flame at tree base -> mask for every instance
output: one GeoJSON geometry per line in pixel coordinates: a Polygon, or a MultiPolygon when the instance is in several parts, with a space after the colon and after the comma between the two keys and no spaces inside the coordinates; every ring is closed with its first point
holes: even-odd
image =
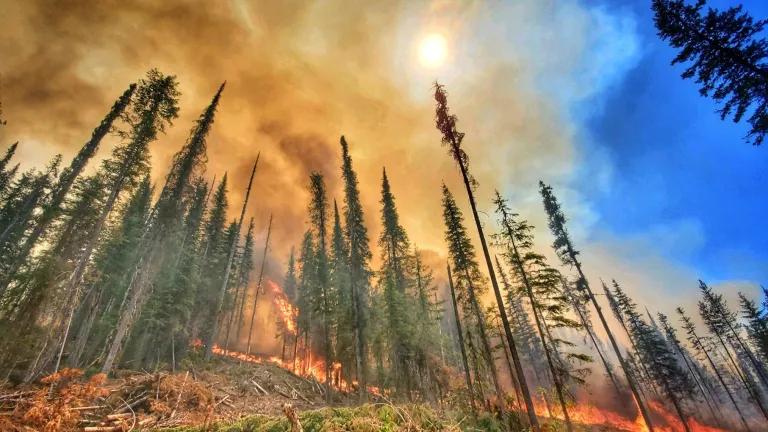
{"type": "MultiPolygon", "coordinates": [[[[569,417],[573,423],[598,426],[606,426],[623,431],[632,432],[647,432],[648,430],[642,416],[638,414],[635,419],[629,419],[619,413],[597,407],[588,403],[582,402],[568,407],[569,417]]],[[[649,405],[653,418],[663,420],[654,422],[654,431],[663,432],[678,432],[684,429],[678,417],[672,413],[663,405],[655,401],[650,401],[649,405]]],[[[727,430],[702,424],[693,417],[688,417],[688,424],[691,432],[727,432],[727,430]]],[[[536,403],[536,411],[542,417],[563,420],[562,414],[558,411],[551,416],[543,401],[536,403]]]]}
{"type": "MultiPolygon", "coordinates": [[[[325,367],[325,360],[318,358],[310,361],[306,361],[302,359],[296,359],[295,366],[293,361],[284,361],[280,357],[274,356],[264,356],[253,354],[248,355],[244,353],[230,350],[226,351],[218,345],[214,345],[212,350],[214,354],[231,358],[250,363],[260,364],[271,363],[295,375],[308,379],[312,379],[321,384],[326,384],[325,367]]],[[[337,391],[344,393],[349,393],[357,391],[358,385],[357,381],[348,382],[341,377],[341,364],[335,361],[331,366],[331,373],[332,387],[337,391]]],[[[375,386],[367,386],[368,393],[378,396],[384,395],[379,388],[375,386]]]]}
{"type": "MultiPolygon", "coordinates": [[[[567,407],[572,423],[594,426],[607,426],[621,431],[634,432],[644,432],[648,431],[642,416],[638,415],[633,419],[628,418],[619,413],[583,402],[567,407]]],[[[230,350],[226,352],[219,346],[214,346],[213,351],[216,355],[224,356],[246,362],[258,364],[271,363],[298,376],[325,384],[325,363],[323,359],[317,358],[305,365],[305,361],[297,358],[294,369],[294,361],[283,361],[280,357],[274,356],[249,355],[239,352],[230,350]]],[[[655,401],[649,401],[649,407],[655,420],[654,430],[660,432],[675,432],[683,430],[680,419],[660,403],[655,401]]],[[[341,363],[332,363],[332,385],[335,390],[344,393],[350,393],[357,390],[357,381],[349,383],[341,378],[341,363]]],[[[727,432],[727,430],[703,424],[693,417],[688,417],[688,424],[691,432],[727,432]]],[[[561,412],[553,412],[551,416],[544,402],[537,400],[536,411],[541,418],[552,418],[563,420],[561,412]]],[[[378,396],[385,396],[379,388],[374,386],[367,386],[369,393],[378,396]]]]}

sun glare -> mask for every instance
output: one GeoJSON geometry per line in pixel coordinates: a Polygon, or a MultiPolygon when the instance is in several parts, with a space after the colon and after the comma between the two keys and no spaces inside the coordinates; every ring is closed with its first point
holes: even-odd
{"type": "Polygon", "coordinates": [[[421,42],[419,48],[419,57],[422,64],[427,67],[437,67],[443,64],[446,58],[447,52],[446,40],[441,34],[428,34],[421,42]]]}

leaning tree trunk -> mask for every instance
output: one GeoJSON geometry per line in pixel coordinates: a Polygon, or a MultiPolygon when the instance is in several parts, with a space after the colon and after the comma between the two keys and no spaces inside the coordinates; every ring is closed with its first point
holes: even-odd
{"type": "MultiPolygon", "coordinates": [[[[568,297],[572,299],[573,304],[578,316],[599,356],[606,372],[614,387],[618,396],[621,397],[622,393],[611,367],[601,349],[594,334],[587,316],[585,316],[578,303],[577,305],[578,300],[573,295],[569,294],[568,297]]],[[[566,280],[561,280],[564,290],[569,290],[566,280]]]]}
{"type": "Polygon", "coordinates": [[[546,358],[553,380],[568,432],[572,432],[573,428],[568,411],[563,389],[563,384],[553,361],[549,346],[541,321],[539,308],[533,294],[533,290],[529,280],[516,244],[514,232],[508,222],[506,211],[502,211],[502,215],[503,223],[507,232],[507,236],[512,247],[513,257],[512,259],[522,280],[533,311],[536,325],[545,353],[546,358]]]}
{"type": "Polygon", "coordinates": [[[477,409],[474,397],[474,394],[468,361],[464,341],[460,317],[457,304],[450,266],[448,264],[447,270],[450,292],[451,290],[452,307],[454,314],[458,334],[461,356],[464,369],[464,373],[468,392],[470,404],[473,415],[477,416],[477,409]]]}
{"type": "Polygon", "coordinates": [[[87,163],[95,153],[102,140],[110,130],[113,124],[128,106],[130,99],[136,88],[136,84],[131,84],[115,103],[108,114],[94,130],[91,138],[81,149],[71,163],[69,168],[63,171],[58,184],[51,194],[45,209],[36,222],[34,228],[12,260],[5,277],[0,283],[0,298],[4,288],[28,258],[31,251],[50,223],[55,219],[64,200],[75,181],[82,171],[87,163]]]}
{"type": "MultiPolygon", "coordinates": [[[[454,158],[457,160],[470,203],[473,216],[480,240],[488,272],[494,292],[498,310],[501,318],[504,329],[507,342],[511,352],[517,374],[520,380],[521,389],[526,406],[529,422],[533,431],[539,431],[540,427],[535,411],[535,407],[526,381],[516,345],[513,336],[493,267],[489,251],[478,214],[477,208],[472,187],[466,165],[465,158],[454,158]]],[[[460,151],[459,144],[454,137],[452,145],[455,149],[460,151]]]]}
{"type": "Polygon", "coordinates": [[[761,395],[750,386],[730,352],[720,334],[715,333],[716,337],[717,337],[736,373],[745,389],[758,407],[763,416],[768,420],[768,413],[761,399],[761,395]]]}
{"type": "Polygon", "coordinates": [[[467,279],[467,287],[472,308],[476,317],[480,335],[484,356],[490,370],[492,379],[497,396],[499,400],[499,406],[502,416],[506,411],[506,401],[505,394],[501,386],[487,333],[485,320],[477,298],[475,294],[474,287],[471,281],[468,269],[465,269],[465,276],[467,279]]]}
{"type": "Polygon", "coordinates": [[[696,333],[694,332],[692,335],[696,342],[696,343],[704,354],[710,366],[713,370],[718,380],[728,396],[731,402],[736,410],[745,429],[745,430],[750,431],[750,429],[741,410],[732,393],[721,374],[719,370],[696,333]]]}
{"type": "Polygon", "coordinates": [[[650,432],[654,430],[648,410],[644,402],[639,393],[637,384],[634,377],[631,373],[611,330],[582,270],[580,262],[577,260],[576,253],[570,245],[568,245],[568,253],[571,259],[574,263],[580,278],[583,282],[583,285],[597,313],[603,327],[608,336],[615,354],[618,359],[623,370],[633,396],[647,427],[650,432]]]}
{"type": "Polygon", "coordinates": [[[696,383],[699,389],[711,415],[716,424],[720,427],[720,420],[717,416],[710,402],[711,397],[705,389],[702,384],[697,374],[694,370],[686,355],[681,346],[677,343],[677,339],[670,340],[674,346],[683,360],[693,379],[696,383]]]}

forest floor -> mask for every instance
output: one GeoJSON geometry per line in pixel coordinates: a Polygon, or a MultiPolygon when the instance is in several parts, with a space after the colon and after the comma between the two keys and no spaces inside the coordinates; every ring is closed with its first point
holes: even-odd
{"type": "MultiPolygon", "coordinates": [[[[158,430],[179,432],[226,431],[234,432],[257,431],[296,431],[295,427],[299,422],[305,431],[489,431],[500,430],[497,422],[488,414],[475,420],[459,412],[439,412],[425,405],[394,405],[380,397],[363,406],[356,406],[357,396],[335,392],[330,403],[326,401],[323,387],[313,380],[303,378],[272,363],[240,363],[235,359],[218,358],[209,363],[194,362],[185,365],[185,371],[153,373],[121,370],[109,379],[100,374],[85,377],[83,370],[65,369],[32,385],[0,388],[0,432],[62,431],[113,432],[135,430],[158,430]]],[[[560,422],[547,420],[545,426],[548,431],[565,430],[560,422]]],[[[618,431],[604,427],[578,426],[577,431],[618,431]]]]}

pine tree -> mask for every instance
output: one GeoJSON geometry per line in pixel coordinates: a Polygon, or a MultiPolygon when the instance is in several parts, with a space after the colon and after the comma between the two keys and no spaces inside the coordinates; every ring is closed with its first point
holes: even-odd
{"type": "Polygon", "coordinates": [[[720,422],[711,403],[712,395],[708,393],[704,386],[702,377],[698,373],[694,366],[693,360],[687,350],[682,344],[677,335],[677,330],[671,324],[667,316],[662,313],[658,313],[658,317],[665,336],[668,343],[675,351],[680,359],[682,359],[689,373],[689,376],[698,388],[703,399],[711,415],[711,417],[719,426],[720,422]]]}
{"type": "Polygon", "coordinates": [[[354,370],[354,354],[355,348],[354,337],[353,306],[349,278],[349,247],[342,226],[340,214],[336,200],[334,200],[333,224],[331,237],[330,258],[330,276],[331,284],[334,288],[335,297],[332,304],[335,325],[335,356],[342,366],[341,373],[349,373],[354,370]]]}
{"type": "MultiPolygon", "coordinates": [[[[484,281],[477,262],[474,249],[464,225],[464,218],[453,196],[444,184],[442,188],[443,196],[443,215],[445,226],[445,238],[448,245],[449,256],[452,262],[455,277],[455,287],[458,292],[458,299],[462,306],[474,319],[474,329],[479,333],[481,345],[481,353],[491,376],[498,400],[499,405],[506,405],[505,393],[501,387],[492,353],[489,339],[487,333],[487,325],[485,316],[478,300],[484,295],[485,291],[484,281]]],[[[522,377],[522,373],[518,373],[518,376],[522,377]]]]}
{"type": "MultiPolygon", "coordinates": [[[[500,289],[496,277],[480,219],[478,213],[473,190],[478,186],[475,178],[469,173],[468,162],[468,156],[462,148],[464,134],[456,129],[457,117],[449,113],[447,102],[447,94],[443,86],[436,82],[434,86],[434,96],[437,103],[436,112],[436,126],[442,135],[442,144],[449,146],[449,153],[459,167],[471,207],[473,217],[480,241],[487,270],[494,293],[498,312],[501,318],[507,340],[518,375],[520,375],[522,391],[526,406],[529,422],[534,431],[538,431],[540,428],[528,387],[522,375],[522,367],[506,313],[500,289]]],[[[501,406],[502,414],[505,407],[501,406]]]]}
{"type": "Polygon", "coordinates": [[[434,283],[433,271],[423,263],[421,251],[415,249],[412,255],[413,260],[412,270],[415,287],[415,291],[412,296],[415,301],[411,301],[408,310],[411,316],[410,341],[411,350],[415,352],[416,370],[415,374],[421,377],[420,390],[428,396],[433,394],[426,389],[432,384],[437,389],[438,402],[442,397],[443,390],[437,375],[437,351],[444,366],[444,356],[442,350],[442,338],[440,324],[443,312],[442,302],[437,301],[437,287],[434,283]]]}
{"type": "Polygon", "coordinates": [[[213,324],[208,334],[207,340],[204,344],[206,349],[205,354],[206,360],[210,360],[215,339],[218,334],[219,321],[223,319],[222,312],[225,302],[225,298],[230,282],[230,276],[236,251],[241,229],[245,216],[252,186],[260,155],[259,153],[253,166],[241,211],[240,216],[233,228],[233,232],[229,242],[228,253],[221,287],[215,308],[213,324]]]}
{"type": "Polygon", "coordinates": [[[699,355],[703,355],[706,359],[721,385],[737,412],[741,422],[745,429],[749,432],[750,429],[741,410],[723,376],[717,365],[714,361],[708,350],[705,346],[701,337],[697,334],[695,326],[691,319],[687,316],[682,308],[678,307],[676,311],[680,316],[683,324],[683,328],[687,336],[689,342],[693,348],[699,355]]]}
{"type": "MultiPolygon", "coordinates": [[[[80,295],[82,281],[96,245],[109,216],[122,192],[135,186],[139,178],[148,172],[148,146],[178,114],[177,101],[178,94],[175,78],[171,76],[165,76],[156,70],[151,70],[145,80],[141,80],[132,100],[131,108],[123,113],[123,120],[130,126],[130,130],[121,134],[126,142],[114,149],[112,158],[106,160],[102,165],[101,173],[105,178],[106,187],[110,192],[95,224],[91,235],[83,245],[83,251],[64,285],[71,300],[69,308],[69,323],[80,295]]],[[[64,328],[61,345],[66,341],[69,329],[69,324],[64,328]]]]}
{"type": "Polygon", "coordinates": [[[166,273],[167,277],[157,282],[166,282],[159,286],[157,300],[160,304],[157,309],[157,328],[171,334],[171,347],[164,343],[164,349],[169,351],[171,368],[175,369],[177,363],[184,357],[191,342],[190,324],[194,312],[197,290],[202,281],[201,273],[203,241],[201,230],[203,223],[209,194],[213,184],[209,186],[202,180],[196,180],[194,188],[194,194],[189,198],[190,202],[183,222],[181,239],[178,255],[166,273]]]}
{"type": "MultiPolygon", "coordinates": [[[[34,269],[23,274],[6,294],[6,320],[14,324],[9,330],[9,336],[24,338],[24,334],[36,334],[38,329],[44,331],[45,335],[28,341],[27,345],[32,349],[39,350],[40,355],[34,355],[36,362],[28,368],[27,380],[31,380],[41,371],[49,367],[56,352],[55,338],[66,316],[66,307],[70,293],[56,288],[60,285],[56,283],[70,271],[80,252],[80,246],[88,237],[98,215],[104,197],[103,184],[96,175],[78,181],[63,209],[62,217],[56,229],[52,231],[46,240],[51,245],[38,255],[34,269]]],[[[8,351],[17,351],[8,345],[8,351]]]]}
{"type": "Polygon", "coordinates": [[[286,273],[283,284],[283,290],[288,298],[290,300],[295,302],[298,292],[298,278],[296,265],[295,251],[293,246],[291,249],[287,266],[286,273]]]}
{"type": "Polygon", "coordinates": [[[355,358],[360,400],[365,401],[368,378],[368,366],[366,361],[368,348],[368,343],[366,339],[368,316],[368,301],[371,272],[369,266],[371,255],[367,231],[364,222],[364,218],[358,184],[357,175],[352,166],[352,161],[345,138],[342,136],[339,141],[342,148],[342,176],[344,183],[344,205],[343,210],[345,222],[345,233],[349,247],[349,279],[353,305],[353,315],[355,346],[355,358]]]}
{"type": "MultiPolygon", "coordinates": [[[[58,171],[61,160],[61,155],[56,155],[48,164],[45,170],[41,172],[27,172],[13,186],[0,213],[0,269],[2,273],[0,279],[6,279],[9,265],[21,246],[25,235],[34,224],[34,217],[36,211],[45,198],[50,192],[58,171]]],[[[0,287],[0,297],[6,291],[7,284],[2,283],[0,287]]]]}
{"type": "MultiPolygon", "coordinates": [[[[544,275],[547,270],[544,257],[532,251],[533,243],[532,227],[524,220],[519,220],[517,214],[511,213],[506,203],[497,190],[494,202],[502,229],[501,233],[497,237],[504,250],[504,256],[522,285],[532,308],[539,337],[543,347],[552,379],[568,431],[573,430],[567,406],[565,385],[562,372],[554,359],[555,353],[551,342],[545,333],[542,308],[550,308],[554,305],[547,305],[539,298],[534,297],[534,283],[539,289],[537,294],[551,295],[549,292],[553,287],[549,282],[537,277],[538,280],[531,280],[531,273],[539,273],[533,277],[544,275]]],[[[554,308],[549,310],[554,313],[554,308]]],[[[556,312],[561,316],[561,312],[556,312]]]]}
{"type": "MultiPolygon", "coordinates": [[[[318,295],[315,299],[317,301],[311,306],[321,314],[323,330],[323,347],[325,367],[325,382],[329,387],[331,383],[331,365],[333,361],[331,342],[331,313],[330,304],[332,296],[329,280],[327,221],[328,204],[324,180],[322,175],[318,173],[311,173],[310,178],[310,191],[312,198],[309,208],[310,222],[316,237],[315,252],[315,262],[317,279],[318,295]]],[[[330,389],[326,393],[326,397],[330,399],[330,389]]]]}
{"type": "Polygon", "coordinates": [[[743,294],[739,292],[739,297],[742,315],[748,324],[747,330],[750,339],[763,358],[763,362],[768,362],[768,313],[759,309],[753,300],[749,299],[743,294]]]}
{"type": "Polygon", "coordinates": [[[107,232],[102,245],[96,253],[94,259],[93,282],[86,292],[80,305],[80,318],[73,342],[74,347],[67,361],[70,366],[78,366],[91,361],[98,355],[114,325],[128,285],[128,280],[137,260],[142,237],[150,211],[152,192],[149,176],[145,176],[121,210],[119,222],[107,232]]]}
{"type": "Polygon", "coordinates": [[[582,270],[581,263],[578,258],[579,252],[574,248],[566,227],[566,219],[551,188],[540,181],[539,183],[545,209],[548,215],[550,229],[555,238],[553,246],[561,261],[565,265],[576,268],[579,278],[577,283],[580,290],[584,290],[591,301],[605,331],[609,338],[615,354],[621,365],[633,396],[648,429],[652,432],[653,426],[647,409],[641,397],[636,383],[623,357],[609,326],[582,270]]]}
{"type": "Polygon", "coordinates": [[[306,360],[301,364],[304,369],[308,364],[307,358],[311,355],[312,313],[312,305],[314,301],[316,273],[315,269],[314,238],[311,230],[308,230],[303,237],[299,259],[300,271],[296,305],[299,311],[297,322],[298,332],[303,334],[304,338],[303,345],[304,352],[302,357],[306,360]]]}
{"type": "Polygon", "coordinates": [[[744,344],[736,329],[736,314],[730,311],[721,294],[715,293],[700,279],[699,286],[704,298],[698,304],[700,314],[711,333],[716,337],[746,390],[757,405],[764,417],[768,420],[768,412],[759,393],[745,376],[745,372],[735,360],[726,342],[728,339],[733,349],[738,353],[740,349],[746,352],[752,365],[756,370],[761,380],[766,383],[765,377],[762,376],[760,366],[754,357],[744,344]]]}
{"type": "Polygon", "coordinates": [[[735,350],[740,350],[744,352],[752,366],[757,373],[764,386],[768,386],[768,379],[760,363],[746,344],[739,332],[741,326],[737,323],[736,313],[731,311],[727,305],[721,294],[715,294],[704,282],[699,281],[700,286],[704,299],[700,304],[700,312],[710,328],[716,335],[729,339],[735,350]]]}
{"type": "Polygon", "coordinates": [[[661,388],[672,403],[679,418],[686,432],[690,432],[687,416],[683,410],[682,401],[692,393],[692,383],[687,375],[681,368],[672,352],[667,345],[661,334],[643,320],[633,300],[618,288],[618,292],[624,295],[617,300],[622,315],[626,320],[626,325],[632,338],[635,342],[637,356],[642,363],[649,366],[647,370],[651,379],[661,388]]]}
{"type": "Polygon", "coordinates": [[[450,264],[447,264],[447,273],[452,302],[452,308],[454,312],[454,317],[456,326],[462,361],[470,406],[473,414],[477,416],[477,409],[474,395],[475,393],[472,382],[465,346],[464,337],[458,305],[456,291],[453,283],[453,279],[450,264]]]}
{"type": "Polygon", "coordinates": [[[382,177],[381,220],[383,229],[379,239],[382,263],[380,280],[379,284],[384,295],[384,300],[387,313],[386,325],[388,338],[388,344],[391,351],[391,365],[395,372],[395,379],[398,390],[402,392],[404,386],[406,394],[410,400],[414,377],[411,373],[413,369],[409,365],[413,346],[409,329],[413,325],[408,308],[408,298],[407,291],[412,282],[409,272],[410,244],[404,228],[400,225],[398,212],[385,170],[382,177]]]}
{"type": "Polygon", "coordinates": [[[152,221],[145,239],[145,243],[140,260],[132,277],[125,308],[121,312],[113,338],[102,366],[103,371],[108,372],[121,353],[124,341],[129,337],[137,337],[131,333],[147,301],[156,299],[162,293],[152,293],[150,289],[153,280],[167,272],[171,265],[178,260],[178,250],[174,247],[184,240],[182,225],[185,207],[190,201],[186,198],[194,192],[193,184],[205,162],[207,146],[206,142],[224,86],[223,83],[218,89],[211,102],[191,128],[189,137],[184,145],[175,155],[154,209],[152,221]]]}
{"type": "Polygon", "coordinates": [[[18,142],[15,142],[7,149],[4,155],[0,160],[0,198],[4,197],[7,189],[15,176],[16,171],[18,170],[18,166],[9,169],[8,164],[13,157],[18,147],[18,142]]]}
{"type": "Polygon", "coordinates": [[[606,357],[601,346],[598,342],[591,320],[590,312],[587,308],[588,296],[582,291],[575,290],[566,278],[562,276],[561,281],[562,290],[564,294],[570,302],[581,323],[581,327],[587,334],[603,365],[605,371],[618,395],[622,394],[615,376],[612,366],[606,357]]]}
{"type": "Polygon", "coordinates": [[[212,204],[203,228],[203,247],[201,271],[202,277],[200,288],[196,296],[196,305],[194,315],[194,321],[192,333],[195,338],[200,337],[202,329],[208,328],[216,318],[211,309],[210,305],[215,304],[222,281],[228,252],[229,252],[226,241],[226,217],[229,205],[227,195],[228,176],[226,172],[212,196],[212,204]]]}
{"type": "Polygon", "coordinates": [[[702,10],[706,4],[706,0],[698,0],[691,6],[684,0],[653,0],[654,21],[660,37],[669,42],[671,46],[680,50],[671,64],[688,63],[687,69],[681,74],[684,79],[695,78],[702,96],[711,97],[722,106],[718,111],[722,119],[730,116],[738,123],[751,107],[752,112],[748,120],[750,128],[747,138],[755,145],[761,144],[768,130],[768,41],[762,35],[768,20],[756,20],[744,11],[741,5],[729,8],[722,12],[709,7],[704,15],[702,10]]]}
{"type": "Polygon", "coordinates": [[[648,365],[639,354],[637,343],[635,337],[629,329],[627,323],[627,319],[624,314],[623,310],[632,304],[632,300],[615,280],[611,281],[615,290],[612,294],[605,283],[601,280],[602,286],[607,300],[616,320],[620,323],[630,341],[630,345],[637,361],[636,378],[641,384],[643,383],[660,398],[660,395],[657,390],[652,381],[648,365]]]}
{"type": "MultiPolygon", "coordinates": [[[[511,327],[514,337],[520,348],[521,358],[525,360],[525,364],[530,365],[533,371],[539,385],[543,387],[543,376],[546,369],[547,365],[543,364],[545,356],[541,341],[536,330],[530,320],[530,314],[524,305],[524,299],[525,295],[519,287],[513,287],[497,257],[497,268],[500,279],[506,295],[506,301],[509,311],[508,315],[512,318],[511,327]]],[[[513,375],[517,377],[516,371],[513,375]]]]}
{"type": "MultiPolygon", "coordinates": [[[[119,97],[103,120],[94,130],[91,137],[80,150],[67,168],[63,170],[59,177],[58,183],[53,186],[51,192],[43,206],[42,213],[36,218],[34,226],[17,253],[13,257],[4,277],[0,278],[0,296],[12,278],[27,259],[32,249],[50,224],[60,213],[60,207],[76,179],[82,172],[88,162],[95,154],[102,140],[113,127],[113,123],[124,113],[136,88],[136,84],[130,84],[127,90],[119,97]]],[[[3,163],[0,160],[0,173],[3,163]]]]}

